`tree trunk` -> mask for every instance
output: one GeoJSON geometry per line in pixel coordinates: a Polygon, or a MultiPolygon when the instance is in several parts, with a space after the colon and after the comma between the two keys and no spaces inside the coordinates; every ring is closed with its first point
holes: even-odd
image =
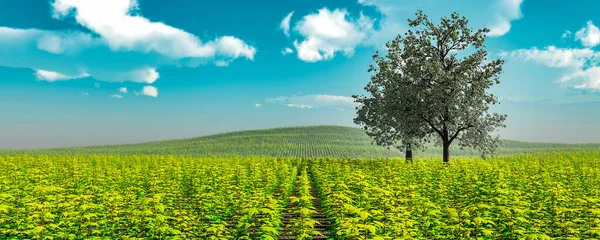
{"type": "Polygon", "coordinates": [[[409,143],[406,147],[406,149],[405,158],[406,162],[412,162],[413,160],[412,146],[409,143]]]}
{"type": "Polygon", "coordinates": [[[448,163],[449,162],[450,154],[449,150],[450,144],[448,142],[444,141],[443,144],[443,161],[444,163],[448,163]]]}

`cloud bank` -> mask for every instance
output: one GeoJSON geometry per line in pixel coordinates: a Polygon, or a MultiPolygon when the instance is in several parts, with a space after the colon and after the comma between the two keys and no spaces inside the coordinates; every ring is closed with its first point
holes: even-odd
{"type": "Polygon", "coordinates": [[[336,54],[340,53],[348,57],[352,56],[357,47],[364,46],[379,48],[399,34],[405,32],[408,28],[406,19],[413,18],[416,9],[422,9],[435,20],[448,15],[455,10],[469,18],[476,28],[487,26],[490,30],[489,37],[499,37],[508,33],[512,26],[510,22],[523,18],[521,7],[523,0],[507,0],[471,1],[462,4],[451,1],[422,0],[418,1],[403,1],[400,5],[397,0],[357,0],[364,9],[373,8],[380,14],[376,16],[366,16],[362,12],[351,14],[345,9],[337,9],[322,8],[315,12],[307,14],[294,23],[290,19],[292,15],[288,14],[280,24],[283,33],[293,40],[298,59],[307,62],[325,61],[334,58],[336,54]]]}
{"type": "Polygon", "coordinates": [[[563,73],[556,81],[560,83],[566,84],[576,89],[596,92],[600,91],[600,53],[588,48],[559,48],[554,46],[550,46],[543,49],[539,49],[535,47],[530,49],[521,49],[502,54],[507,58],[534,62],[552,68],[561,69],[563,73]]]}
{"type": "Polygon", "coordinates": [[[329,108],[338,110],[342,109],[353,108],[355,105],[353,97],[322,94],[314,94],[312,95],[290,96],[281,96],[273,98],[267,98],[264,102],[271,104],[277,104],[289,107],[296,108],[306,109],[319,108],[329,108]]]}
{"type": "Polygon", "coordinates": [[[51,2],[52,17],[65,22],[73,20],[91,33],[71,29],[67,30],[21,29],[0,26],[0,48],[4,50],[0,57],[0,66],[27,68],[35,69],[37,79],[47,81],[62,81],[90,76],[102,81],[121,82],[127,81],[150,84],[156,81],[160,76],[157,70],[162,65],[179,65],[195,67],[200,63],[211,63],[223,66],[239,58],[253,60],[256,52],[256,48],[233,36],[224,36],[208,40],[202,40],[193,34],[160,22],[154,22],[142,16],[137,0],[110,0],[100,1],[78,0],[55,0],[51,2]]]}

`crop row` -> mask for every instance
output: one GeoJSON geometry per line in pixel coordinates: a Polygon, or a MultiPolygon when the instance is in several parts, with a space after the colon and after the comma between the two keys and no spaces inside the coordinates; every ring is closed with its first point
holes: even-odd
{"type": "Polygon", "coordinates": [[[244,238],[276,238],[280,229],[282,214],[294,182],[298,165],[290,160],[262,159],[194,159],[170,157],[141,157],[99,156],[84,157],[14,156],[0,158],[0,236],[23,238],[87,238],[91,237],[112,238],[156,238],[169,237],[219,239],[244,238]]]}
{"type": "Polygon", "coordinates": [[[334,226],[335,237],[342,239],[389,239],[404,238],[447,239],[472,238],[505,239],[600,238],[600,154],[596,152],[578,153],[561,153],[498,157],[488,161],[455,158],[450,165],[428,161],[418,161],[413,164],[406,164],[399,160],[338,160],[324,159],[311,162],[310,168],[316,181],[327,217],[334,226]]]}
{"type": "Polygon", "coordinates": [[[294,217],[290,222],[290,226],[288,226],[292,231],[293,236],[298,240],[311,239],[315,236],[321,236],[322,234],[315,229],[315,224],[321,224],[312,217],[317,213],[312,203],[314,199],[311,193],[312,184],[311,183],[307,173],[305,165],[297,179],[296,190],[296,194],[289,199],[293,207],[290,209],[294,217]]]}

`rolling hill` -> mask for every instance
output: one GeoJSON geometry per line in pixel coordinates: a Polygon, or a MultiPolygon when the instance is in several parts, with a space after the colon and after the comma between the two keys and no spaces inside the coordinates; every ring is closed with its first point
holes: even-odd
{"type": "MultiPolygon", "coordinates": [[[[62,148],[23,150],[1,150],[0,154],[82,154],[151,155],[181,155],[199,157],[232,157],[236,156],[245,157],[251,156],[315,158],[322,157],[353,158],[402,157],[403,153],[396,150],[384,148],[373,144],[371,139],[359,128],[335,126],[310,126],[308,127],[290,127],[232,132],[186,139],[159,141],[133,144],[62,148]]],[[[600,149],[600,144],[571,144],[549,143],[534,143],[505,140],[502,147],[498,150],[498,154],[574,151],[600,149]]],[[[441,148],[431,146],[423,152],[417,152],[415,156],[436,156],[441,154],[441,148]]],[[[478,155],[478,153],[467,149],[462,150],[456,148],[452,150],[452,155],[478,155]]]]}

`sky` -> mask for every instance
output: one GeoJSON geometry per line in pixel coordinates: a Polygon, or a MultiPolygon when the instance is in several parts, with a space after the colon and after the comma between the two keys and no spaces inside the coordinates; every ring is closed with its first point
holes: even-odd
{"type": "Polygon", "coordinates": [[[128,143],[199,136],[229,131],[287,126],[328,125],[353,126],[354,106],[351,95],[365,93],[363,89],[369,79],[368,66],[373,63],[371,56],[388,41],[408,30],[407,22],[419,8],[436,20],[455,11],[469,19],[473,28],[490,28],[486,45],[492,59],[505,59],[505,63],[500,84],[490,90],[502,100],[492,111],[507,114],[506,128],[498,131],[502,138],[526,141],[579,143],[600,141],[600,15],[596,14],[600,2],[593,0],[562,1],[504,0],[326,0],[285,1],[265,0],[168,0],[1,0],[0,5],[0,148],[35,148],[128,143]]]}

